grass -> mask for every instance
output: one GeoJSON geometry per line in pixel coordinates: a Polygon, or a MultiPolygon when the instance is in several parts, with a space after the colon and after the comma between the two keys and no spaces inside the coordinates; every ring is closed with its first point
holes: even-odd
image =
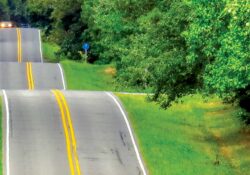
{"type": "Polygon", "coordinates": [[[2,146],[2,99],[0,96],[0,151],[1,149],[0,154],[0,175],[4,174],[3,173],[2,164],[2,149],[3,151],[2,146]]]}
{"type": "Polygon", "coordinates": [[[116,82],[114,76],[115,78],[116,71],[113,65],[97,65],[80,62],[73,61],[67,60],[66,60],[59,62],[62,64],[65,74],[67,84],[67,88],[71,90],[86,90],[105,91],[109,91],[130,92],[150,92],[150,89],[145,90],[128,87],[121,85],[116,82]]]}
{"type": "MultiPolygon", "coordinates": [[[[236,116],[238,109],[228,105],[223,104],[218,98],[210,98],[206,103],[199,95],[183,97],[183,103],[175,104],[167,110],[159,109],[159,105],[146,102],[145,96],[117,94],[123,103],[128,113],[138,141],[140,148],[148,169],[151,175],[235,175],[247,175],[250,171],[250,132],[246,129],[242,129],[242,125],[236,116]]],[[[68,89],[73,90],[90,90],[139,92],[139,89],[127,88],[121,85],[118,87],[114,80],[115,70],[112,65],[93,65],[64,59],[61,63],[65,72],[68,89]]],[[[58,46],[44,42],[43,49],[45,58],[51,62],[57,62],[59,61],[55,53],[59,50],[58,46]]]]}
{"type": "Polygon", "coordinates": [[[60,47],[57,45],[52,43],[48,43],[44,42],[42,45],[43,51],[43,55],[46,61],[56,63],[57,61],[58,63],[60,59],[59,58],[56,53],[59,51],[60,47]]]}
{"type": "Polygon", "coordinates": [[[108,91],[114,91],[137,92],[150,92],[150,89],[145,90],[134,88],[126,87],[115,82],[115,78],[116,71],[113,65],[110,64],[106,65],[102,65],[88,64],[84,62],[79,62],[70,60],[65,58],[61,61],[60,60],[56,54],[60,48],[55,44],[47,43],[43,43],[43,54],[46,61],[51,62],[59,62],[59,60],[62,65],[65,73],[65,76],[67,84],[67,88],[70,90],[85,90],[108,91]]]}
{"type": "Polygon", "coordinates": [[[228,105],[222,104],[220,100],[216,98],[211,98],[206,102],[198,95],[185,97],[182,104],[176,104],[167,110],[161,110],[157,104],[145,102],[145,96],[135,96],[131,95],[117,94],[123,103],[128,113],[143,155],[145,161],[148,169],[151,175],[234,175],[247,175],[250,171],[250,132],[241,128],[241,124],[236,116],[238,109],[228,105]]]}
{"type": "Polygon", "coordinates": [[[114,90],[113,74],[112,71],[108,71],[114,69],[109,65],[92,65],[85,63],[80,63],[73,61],[67,60],[65,60],[61,62],[65,73],[67,84],[67,88],[71,90],[114,90]]]}

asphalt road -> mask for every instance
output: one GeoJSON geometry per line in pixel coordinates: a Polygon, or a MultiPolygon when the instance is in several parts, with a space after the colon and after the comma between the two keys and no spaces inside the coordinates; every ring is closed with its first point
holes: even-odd
{"type": "MultiPolygon", "coordinates": [[[[31,63],[32,66],[31,71],[32,76],[31,77],[34,83],[34,89],[50,89],[54,88],[59,89],[64,89],[63,76],[59,66],[58,64],[42,63],[31,63]]],[[[26,63],[25,63],[3,62],[5,63],[0,63],[0,89],[22,90],[28,89],[29,87],[27,72],[28,72],[27,63],[26,63]]]]}
{"type": "MultiPolygon", "coordinates": [[[[10,175],[70,175],[69,161],[67,155],[66,145],[63,125],[62,114],[54,94],[50,91],[7,91],[9,107],[9,169],[10,175]]],[[[76,140],[76,148],[82,175],[140,175],[142,172],[136,156],[130,135],[124,119],[120,110],[112,98],[104,92],[90,92],[62,91],[65,97],[69,108],[76,140]]]]}
{"type": "Polygon", "coordinates": [[[15,28],[11,28],[9,29],[0,29],[0,62],[17,62],[18,60],[18,55],[20,55],[20,62],[43,62],[42,58],[41,47],[40,37],[40,33],[38,29],[20,29],[20,35],[18,34],[18,30],[15,28]],[[18,51],[20,47],[21,51],[18,51]]]}
{"type": "Polygon", "coordinates": [[[16,29],[0,29],[0,61],[3,62],[5,61],[10,62],[12,61],[13,62],[17,61],[17,34],[16,29]]]}
{"type": "Polygon", "coordinates": [[[35,29],[0,29],[0,89],[5,89],[8,91],[0,91],[0,95],[2,95],[4,100],[3,135],[3,167],[5,175],[146,175],[129,123],[121,106],[117,99],[109,93],[101,92],[89,92],[49,90],[52,89],[65,89],[65,85],[63,76],[63,72],[59,64],[55,64],[43,63],[41,51],[40,36],[39,30],[35,29]]]}

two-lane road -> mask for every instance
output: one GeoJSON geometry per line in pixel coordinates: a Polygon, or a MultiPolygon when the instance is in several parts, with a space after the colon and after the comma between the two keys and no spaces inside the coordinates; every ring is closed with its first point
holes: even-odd
{"type": "Polygon", "coordinates": [[[59,64],[41,63],[11,63],[13,62],[7,63],[0,63],[0,89],[6,89],[17,90],[28,89],[32,90],[34,89],[43,90],[55,88],[58,89],[65,89],[65,83],[63,74],[63,70],[59,64]]]}
{"type": "Polygon", "coordinates": [[[43,63],[41,47],[40,32],[36,29],[0,29],[0,89],[7,89],[1,91],[4,102],[3,129],[3,141],[4,145],[3,152],[4,156],[3,167],[5,175],[147,175],[144,167],[131,129],[128,120],[124,111],[117,99],[111,93],[99,92],[61,91],[52,89],[66,89],[63,71],[60,64],[55,64],[43,63]]]}
{"type": "MultiPolygon", "coordinates": [[[[9,141],[5,147],[9,147],[9,154],[4,156],[9,158],[9,167],[7,167],[10,175],[46,175],[73,175],[70,166],[70,161],[75,165],[73,146],[73,142],[67,143],[67,139],[65,135],[65,129],[63,124],[62,113],[59,103],[63,106],[64,101],[59,102],[55,95],[52,91],[7,91],[9,117],[4,121],[9,129],[9,134],[5,134],[5,140],[9,141]],[[69,151],[71,151],[71,158],[68,157],[69,151]],[[70,146],[68,151],[67,144],[70,146]]],[[[77,156],[81,170],[81,175],[143,175],[143,168],[139,162],[141,157],[137,157],[135,150],[136,146],[133,143],[132,137],[121,110],[110,94],[102,92],[89,92],[63,91],[62,93],[65,99],[65,103],[68,108],[76,141],[77,156]]],[[[71,138],[70,129],[70,125],[66,124],[68,131],[69,141],[71,138]]],[[[74,166],[75,175],[78,175],[74,166]]],[[[65,117],[67,112],[65,108],[65,117]]]]}
{"type": "Polygon", "coordinates": [[[42,51],[41,41],[40,30],[36,29],[21,29],[11,28],[9,29],[0,29],[0,62],[43,62],[42,51]]]}

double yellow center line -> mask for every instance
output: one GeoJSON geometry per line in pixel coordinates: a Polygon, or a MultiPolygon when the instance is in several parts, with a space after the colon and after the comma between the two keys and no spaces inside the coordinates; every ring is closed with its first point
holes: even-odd
{"type": "MultiPolygon", "coordinates": [[[[21,63],[22,61],[22,40],[21,29],[19,28],[16,29],[17,35],[17,57],[18,63],[21,63]]],[[[29,90],[33,90],[34,88],[34,82],[33,78],[32,65],[30,62],[27,62],[26,65],[26,72],[27,76],[28,88],[29,90]]]]}
{"type": "Polygon", "coordinates": [[[20,64],[22,61],[22,40],[21,29],[18,28],[16,29],[17,33],[17,50],[18,48],[17,53],[17,59],[20,64]]]}
{"type": "Polygon", "coordinates": [[[28,62],[26,64],[26,72],[27,76],[28,88],[29,90],[33,90],[34,88],[34,83],[33,74],[32,67],[32,63],[28,62]]]}
{"type": "Polygon", "coordinates": [[[71,175],[81,175],[81,171],[78,157],[77,152],[77,148],[76,139],[74,131],[73,124],[71,118],[70,111],[66,100],[62,92],[58,90],[52,90],[52,92],[54,95],[58,104],[61,114],[62,123],[63,125],[66,143],[66,146],[69,164],[71,175]]]}

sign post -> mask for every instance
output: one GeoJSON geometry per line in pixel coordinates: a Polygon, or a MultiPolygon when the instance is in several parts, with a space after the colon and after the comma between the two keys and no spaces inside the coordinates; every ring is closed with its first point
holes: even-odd
{"type": "Polygon", "coordinates": [[[87,63],[88,53],[88,51],[90,47],[89,43],[85,42],[84,44],[83,42],[82,49],[84,50],[86,59],[85,59],[87,63]]]}
{"type": "Polygon", "coordinates": [[[85,52],[86,55],[90,47],[88,43],[83,43],[82,47],[85,52]]]}

